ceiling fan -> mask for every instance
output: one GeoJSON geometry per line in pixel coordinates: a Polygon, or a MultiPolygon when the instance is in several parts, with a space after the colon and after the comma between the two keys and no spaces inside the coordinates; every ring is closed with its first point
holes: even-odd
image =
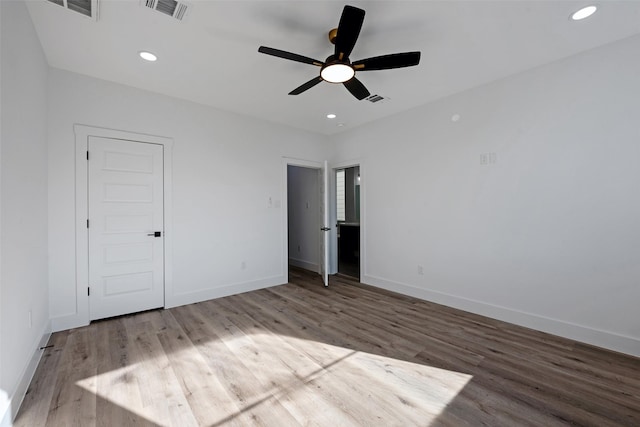
{"type": "Polygon", "coordinates": [[[364,20],[365,11],[352,6],[346,5],[343,10],[338,27],[333,29],[329,33],[329,41],[335,45],[335,52],[323,62],[318,60],[282,50],[260,46],[258,52],[320,67],[320,75],[301,85],[289,93],[289,95],[297,95],[302,93],[323,81],[334,83],[342,83],[351,94],[360,101],[370,95],[369,91],[355,76],[356,71],[384,70],[418,65],[420,60],[420,52],[405,52],[379,56],[351,62],[349,57],[356,43],[364,20]]]}

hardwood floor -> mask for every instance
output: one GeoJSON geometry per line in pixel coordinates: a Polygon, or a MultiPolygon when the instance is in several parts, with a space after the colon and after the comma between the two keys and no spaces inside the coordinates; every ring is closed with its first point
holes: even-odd
{"type": "Polygon", "coordinates": [[[323,288],[319,276],[293,269],[290,284],[167,310],[158,310],[93,323],[89,326],[54,334],[40,364],[16,421],[16,426],[196,426],[296,426],[444,426],[479,425],[500,426],[613,425],[640,426],[640,360],[524,328],[366,286],[341,278],[332,278],[331,287],[323,288]]]}

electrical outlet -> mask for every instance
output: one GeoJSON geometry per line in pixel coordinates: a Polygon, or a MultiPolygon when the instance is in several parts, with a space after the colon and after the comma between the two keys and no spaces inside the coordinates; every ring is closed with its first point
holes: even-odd
{"type": "Polygon", "coordinates": [[[246,268],[246,263],[247,262],[243,261],[241,263],[241,270],[245,270],[246,268]]]}
{"type": "Polygon", "coordinates": [[[423,267],[422,265],[418,265],[417,268],[417,274],[420,275],[424,275],[423,267]]]}

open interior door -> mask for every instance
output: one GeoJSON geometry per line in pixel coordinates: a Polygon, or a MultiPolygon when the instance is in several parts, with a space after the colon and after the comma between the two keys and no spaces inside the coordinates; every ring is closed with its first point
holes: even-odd
{"type": "Polygon", "coordinates": [[[321,273],[323,280],[324,286],[328,287],[329,250],[329,238],[330,234],[329,215],[329,178],[328,163],[325,159],[321,175],[322,173],[321,184],[321,212],[322,216],[321,237],[321,273]]]}

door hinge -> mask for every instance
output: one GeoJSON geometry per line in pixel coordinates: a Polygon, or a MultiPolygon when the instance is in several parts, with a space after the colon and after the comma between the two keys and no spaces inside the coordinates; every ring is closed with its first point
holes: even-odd
{"type": "Polygon", "coordinates": [[[86,223],[87,228],[89,228],[89,218],[88,220],[87,218],[86,223]]]}
{"type": "Polygon", "coordinates": [[[88,292],[88,296],[90,296],[90,287],[87,288],[88,292]]]}
{"type": "Polygon", "coordinates": [[[86,159],[89,160],[89,151],[87,151],[86,154],[86,159]]]}

